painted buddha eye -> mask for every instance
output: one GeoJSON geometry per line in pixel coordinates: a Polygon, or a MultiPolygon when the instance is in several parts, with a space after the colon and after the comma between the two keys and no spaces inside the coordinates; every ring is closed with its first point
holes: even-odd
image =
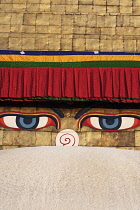
{"type": "Polygon", "coordinates": [[[112,131],[123,130],[133,128],[139,126],[140,126],[140,116],[132,114],[130,115],[129,113],[110,115],[105,115],[102,113],[90,113],[86,115],[79,119],[79,127],[82,128],[83,126],[87,126],[95,129],[112,131]]]}
{"type": "Polygon", "coordinates": [[[0,126],[5,127],[16,129],[29,130],[33,130],[43,128],[43,127],[54,126],[57,128],[61,127],[60,126],[60,122],[57,116],[53,114],[49,113],[50,114],[46,113],[30,114],[16,114],[12,112],[13,113],[8,113],[0,115],[0,126]]]}

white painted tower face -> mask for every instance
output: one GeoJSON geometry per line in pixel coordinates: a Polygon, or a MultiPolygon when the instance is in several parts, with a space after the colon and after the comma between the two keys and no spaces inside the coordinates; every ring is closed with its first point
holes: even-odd
{"type": "Polygon", "coordinates": [[[60,131],[56,137],[56,146],[78,146],[79,142],[79,137],[78,135],[74,130],[70,129],[67,129],[60,131]]]}

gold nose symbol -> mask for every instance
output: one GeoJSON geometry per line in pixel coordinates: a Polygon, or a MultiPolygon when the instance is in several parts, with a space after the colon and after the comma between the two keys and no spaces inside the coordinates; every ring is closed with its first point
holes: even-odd
{"type": "Polygon", "coordinates": [[[79,142],[79,137],[78,135],[74,130],[70,129],[67,129],[60,131],[56,137],[56,146],[78,146],[79,142]]]}

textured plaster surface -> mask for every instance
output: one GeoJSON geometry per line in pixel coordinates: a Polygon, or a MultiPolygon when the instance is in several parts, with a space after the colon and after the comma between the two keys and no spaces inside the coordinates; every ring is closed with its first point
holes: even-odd
{"type": "Polygon", "coordinates": [[[89,0],[48,0],[0,0],[0,49],[3,50],[53,50],[58,51],[56,50],[93,51],[108,51],[115,52],[113,51],[124,52],[140,52],[140,23],[139,19],[140,11],[140,1],[138,0],[89,0]]]}
{"type": "Polygon", "coordinates": [[[24,148],[0,151],[0,205],[0,210],[18,210],[20,209],[25,210],[29,209],[34,210],[54,209],[59,210],[66,210],[70,209],[79,210],[92,210],[90,209],[99,210],[113,210],[120,209],[118,210],[139,209],[140,205],[140,201],[139,197],[140,191],[140,151],[131,151],[106,148],[80,147],[38,147],[34,148],[24,148]]]}

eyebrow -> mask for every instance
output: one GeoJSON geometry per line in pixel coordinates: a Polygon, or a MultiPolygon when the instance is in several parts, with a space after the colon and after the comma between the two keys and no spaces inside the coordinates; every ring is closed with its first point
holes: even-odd
{"type": "Polygon", "coordinates": [[[92,106],[80,109],[77,113],[76,112],[75,119],[77,119],[81,117],[81,116],[93,108],[96,108],[99,104],[100,103],[96,103],[92,105],[92,106]]]}
{"type": "Polygon", "coordinates": [[[49,107],[51,109],[62,118],[64,118],[64,114],[59,108],[49,107]]]}
{"type": "Polygon", "coordinates": [[[87,108],[83,108],[78,111],[78,113],[76,113],[75,118],[76,119],[77,119],[85,113],[91,109],[93,108],[91,107],[85,107],[87,108]]]}

